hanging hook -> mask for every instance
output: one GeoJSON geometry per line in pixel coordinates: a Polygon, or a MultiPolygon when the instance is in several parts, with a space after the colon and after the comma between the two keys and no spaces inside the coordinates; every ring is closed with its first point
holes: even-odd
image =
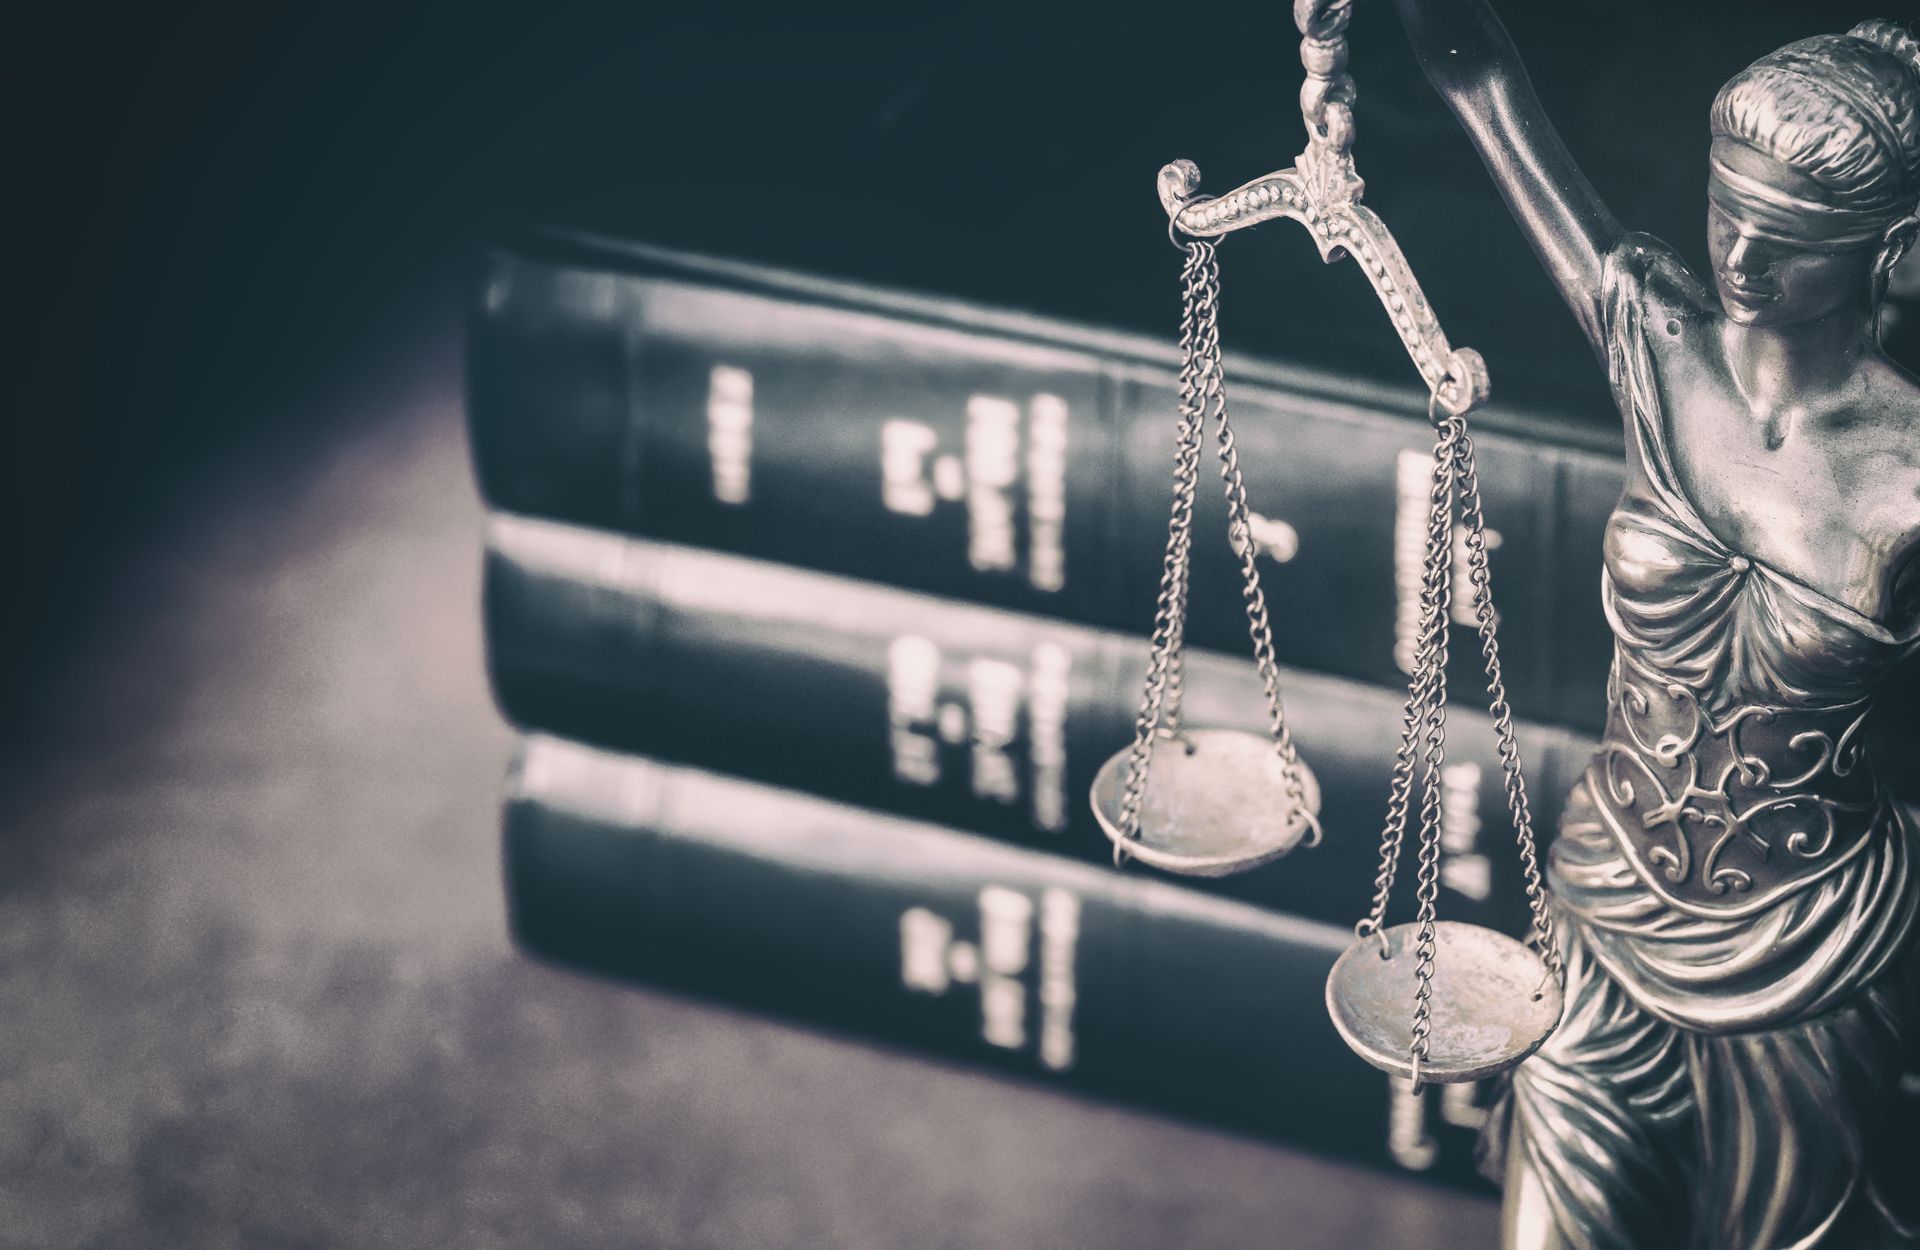
{"type": "Polygon", "coordinates": [[[1196,193],[1178,202],[1169,215],[1168,222],[1168,237],[1170,242],[1183,253],[1187,252],[1195,243],[1204,241],[1201,236],[1187,235],[1193,242],[1183,243],[1177,235],[1187,233],[1178,226],[1178,218],[1185,209],[1212,201],[1217,197],[1209,195],[1201,195],[1196,193]]]}
{"type": "Polygon", "coordinates": [[[1312,812],[1307,812],[1304,816],[1306,828],[1306,832],[1303,836],[1302,846],[1307,849],[1311,849],[1320,845],[1324,837],[1324,831],[1317,814],[1312,812]]]}

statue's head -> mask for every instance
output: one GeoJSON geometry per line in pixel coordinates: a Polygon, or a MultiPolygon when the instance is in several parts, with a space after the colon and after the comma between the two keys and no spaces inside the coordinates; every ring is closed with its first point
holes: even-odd
{"type": "Polygon", "coordinates": [[[1870,21],[1843,35],[1818,36],[1789,45],[1751,64],[1721,89],[1712,108],[1708,230],[1716,284],[1729,319],[1746,325],[1783,325],[1821,317],[1843,308],[1878,305],[1891,267],[1913,241],[1920,190],[1920,42],[1890,22],[1870,21]]]}

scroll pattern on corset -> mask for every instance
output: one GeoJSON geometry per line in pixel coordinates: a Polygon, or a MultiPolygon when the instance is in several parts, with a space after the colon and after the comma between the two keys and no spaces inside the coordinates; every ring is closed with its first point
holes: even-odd
{"type": "Polygon", "coordinates": [[[1829,873],[1858,853],[1891,814],[1863,750],[1861,735],[1871,700],[1807,709],[1744,702],[1714,714],[1692,687],[1648,671],[1620,648],[1609,679],[1612,716],[1591,773],[1601,812],[1650,887],[1682,909],[1716,915],[1755,911],[1829,873]]]}

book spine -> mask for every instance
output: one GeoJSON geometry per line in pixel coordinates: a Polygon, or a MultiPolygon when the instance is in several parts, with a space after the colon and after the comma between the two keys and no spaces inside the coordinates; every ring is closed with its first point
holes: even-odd
{"type": "MultiPolygon", "coordinates": [[[[1166,533],[1177,400],[1172,370],[1089,337],[917,319],[895,307],[839,302],[661,271],[624,272],[506,254],[495,255],[475,307],[469,354],[469,408],[479,479],[491,503],[508,510],[713,548],[1099,626],[1142,631],[1149,624],[1166,533]]],[[[1397,688],[1412,664],[1432,433],[1421,416],[1335,395],[1234,379],[1233,414],[1279,657],[1292,665],[1397,688]]],[[[1619,479],[1604,457],[1497,432],[1476,435],[1510,694],[1521,714],[1595,730],[1603,719],[1606,658],[1563,644],[1569,622],[1600,613],[1585,568],[1599,559],[1599,531],[1560,497],[1568,459],[1619,479]]],[[[1243,651],[1246,631],[1218,476],[1209,471],[1198,497],[1190,638],[1204,646],[1243,651]]],[[[1466,596],[1457,596],[1452,674],[1459,688],[1477,688],[1477,646],[1466,596]]]]}
{"type": "Polygon", "coordinates": [[[1323,1011],[1325,977],[1351,936],[1342,930],[925,824],[537,736],[524,745],[505,811],[507,893],[515,938],[535,955],[593,973],[659,984],[976,1062],[1339,1156],[1473,1184],[1470,1127],[1485,1116],[1469,1086],[1415,1094],[1346,1051],[1323,1011]]]}
{"type": "MultiPolygon", "coordinates": [[[[1086,798],[1098,766],[1131,741],[1147,656],[1143,639],[733,556],[500,514],[489,525],[484,612],[490,671],[502,711],[522,726],[765,781],[1099,862],[1110,854],[1086,798]]],[[[1360,683],[1289,670],[1281,680],[1289,724],[1322,789],[1323,844],[1270,869],[1211,881],[1204,888],[1322,920],[1351,926],[1369,905],[1402,711],[1395,694],[1360,683]]],[[[1441,914],[1521,933],[1528,919],[1492,727],[1485,715],[1454,711],[1442,784],[1441,914]]],[[[1185,724],[1267,732],[1264,693],[1251,663],[1190,650],[1185,677],[1185,724]]],[[[1571,776],[1590,752],[1570,734],[1522,722],[1518,734],[1541,839],[1551,831],[1571,776]]],[[[1395,905],[1411,916],[1412,872],[1403,873],[1395,905]]]]}

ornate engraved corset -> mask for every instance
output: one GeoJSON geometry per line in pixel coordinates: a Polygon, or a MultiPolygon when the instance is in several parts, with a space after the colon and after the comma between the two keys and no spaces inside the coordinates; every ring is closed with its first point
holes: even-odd
{"type": "Polygon", "coordinates": [[[1685,912],[1720,917],[1757,911],[1828,874],[1860,852],[1893,816],[1861,746],[1861,731],[1872,700],[1806,708],[1745,703],[1712,713],[1689,685],[1658,675],[1618,645],[1609,684],[1610,719],[1603,743],[1588,771],[1591,787],[1602,817],[1650,889],[1685,912]]]}

